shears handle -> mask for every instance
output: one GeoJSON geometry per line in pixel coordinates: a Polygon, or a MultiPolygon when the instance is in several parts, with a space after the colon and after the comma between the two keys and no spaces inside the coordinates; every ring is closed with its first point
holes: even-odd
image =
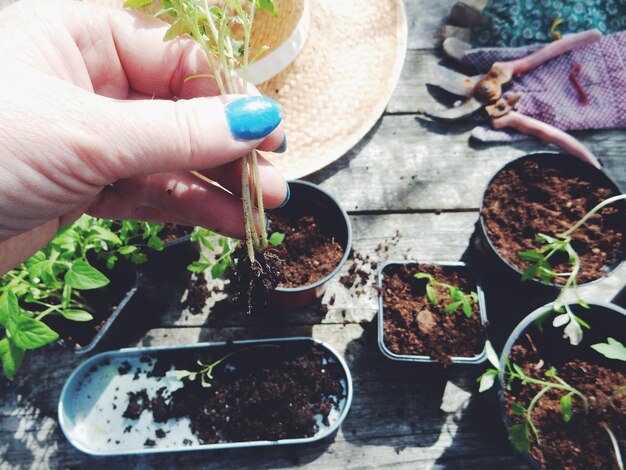
{"type": "Polygon", "coordinates": [[[602,37],[602,33],[595,29],[593,29],[570,35],[564,36],[563,38],[548,44],[527,56],[513,61],[494,63],[510,78],[525,73],[552,59],[572,50],[598,41],[602,37]]]}
{"type": "Polygon", "coordinates": [[[499,129],[510,127],[515,129],[522,133],[534,136],[543,141],[556,145],[568,154],[575,156],[589,163],[598,168],[602,167],[597,158],[579,141],[569,134],[553,126],[538,120],[521,114],[515,111],[511,111],[500,117],[493,119],[493,124],[494,128],[499,129]]]}

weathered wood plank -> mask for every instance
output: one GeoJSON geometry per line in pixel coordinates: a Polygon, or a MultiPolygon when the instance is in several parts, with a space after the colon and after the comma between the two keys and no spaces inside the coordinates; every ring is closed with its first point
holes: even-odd
{"type": "MultiPolygon", "coordinates": [[[[348,211],[394,211],[478,209],[486,186],[491,177],[507,162],[530,152],[555,149],[537,140],[527,140],[510,145],[484,145],[476,146],[469,143],[469,128],[455,125],[448,125],[425,122],[412,115],[393,115],[384,117],[363,142],[335,163],[307,178],[331,192],[348,211]]],[[[597,131],[577,134],[581,139],[603,162],[605,170],[622,189],[626,191],[626,157],[623,152],[626,147],[626,134],[622,131],[597,131]]]]}
{"type": "MultiPolygon", "coordinates": [[[[18,377],[12,387],[0,379],[0,456],[4,468],[110,468],[114,466],[152,468],[184,468],[201,465],[205,468],[274,468],[300,465],[309,468],[362,468],[401,465],[423,468],[435,464],[446,465],[459,459],[467,460],[473,465],[517,464],[500,433],[500,420],[495,403],[486,396],[477,396],[475,378],[481,371],[477,368],[461,368],[445,372],[433,367],[414,364],[401,364],[388,361],[376,349],[372,328],[363,329],[360,325],[315,325],[308,333],[325,341],[345,355],[355,377],[355,396],[351,412],[335,439],[314,445],[280,449],[261,449],[231,452],[195,453],[159,456],[100,459],[87,456],[74,449],[61,434],[56,421],[56,404],[64,381],[78,360],[63,352],[52,351],[47,355],[33,355],[27,360],[28,376],[18,377]],[[52,357],[56,368],[49,368],[52,357]]],[[[155,345],[190,344],[197,341],[306,334],[303,330],[290,327],[275,328],[250,327],[220,329],[198,328],[158,329],[150,331],[141,343],[155,345]]]]}

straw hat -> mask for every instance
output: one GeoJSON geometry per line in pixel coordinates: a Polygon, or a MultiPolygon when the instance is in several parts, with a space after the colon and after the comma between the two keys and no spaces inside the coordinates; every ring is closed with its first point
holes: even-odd
{"type": "MultiPolygon", "coordinates": [[[[342,156],[361,140],[381,116],[396,85],[404,62],[407,40],[406,19],[402,0],[276,0],[281,15],[276,18],[265,12],[258,12],[255,17],[251,40],[251,56],[265,44],[271,48],[250,69],[250,78],[264,94],[279,102],[284,112],[283,124],[288,138],[288,150],[282,155],[265,154],[287,179],[299,178],[319,170],[342,156]]],[[[121,5],[122,0],[87,0],[93,3],[121,5]]]]}

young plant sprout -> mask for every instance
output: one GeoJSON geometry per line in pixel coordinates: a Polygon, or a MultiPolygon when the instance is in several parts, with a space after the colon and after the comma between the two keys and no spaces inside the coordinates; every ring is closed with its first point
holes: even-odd
{"type": "Polygon", "coordinates": [[[285,238],[285,234],[281,232],[273,232],[270,236],[268,240],[268,241],[272,246],[277,247],[281,245],[284,242],[285,238]]]}
{"type": "Polygon", "coordinates": [[[553,319],[553,327],[565,326],[563,333],[564,338],[568,338],[572,345],[579,344],[583,336],[583,331],[581,327],[590,328],[587,324],[572,312],[571,308],[564,302],[565,294],[571,290],[576,294],[578,303],[585,308],[589,308],[588,304],[577,294],[577,277],[581,268],[581,258],[572,246],[572,234],[588,221],[591,217],[605,207],[621,200],[626,200],[626,194],[621,194],[607,199],[598,204],[567,230],[553,237],[545,234],[539,234],[535,241],[544,245],[535,251],[525,251],[518,254],[520,258],[531,263],[522,273],[522,281],[529,280],[537,277],[546,285],[556,278],[566,278],[565,282],[554,302],[554,311],[560,314],[553,319]],[[571,267],[570,272],[556,272],[550,264],[550,260],[556,253],[565,253],[568,258],[568,262],[571,267]]]}
{"type": "Polygon", "coordinates": [[[472,305],[478,303],[478,296],[476,292],[472,291],[468,294],[464,293],[461,289],[455,286],[437,281],[431,274],[419,272],[413,275],[417,279],[425,279],[428,281],[426,285],[426,295],[428,299],[433,305],[437,305],[439,301],[434,287],[439,286],[448,290],[448,295],[452,302],[448,303],[444,308],[444,312],[449,313],[455,313],[460,307],[467,318],[471,318],[473,311],[472,305]]]}
{"type": "Polygon", "coordinates": [[[191,241],[198,242],[212,253],[218,253],[217,258],[213,259],[203,252],[200,253],[200,259],[187,266],[188,270],[195,273],[200,273],[210,268],[213,279],[217,279],[223,277],[227,270],[234,267],[232,258],[238,242],[237,240],[219,235],[207,229],[196,227],[191,235],[191,241]],[[219,253],[217,247],[221,249],[219,253]]]}
{"type": "MultiPolygon", "coordinates": [[[[163,38],[169,40],[182,36],[190,37],[198,43],[206,56],[211,70],[211,76],[191,76],[186,79],[209,78],[215,80],[221,94],[245,94],[248,87],[248,67],[257,57],[250,59],[250,41],[252,24],[256,9],[267,11],[276,16],[279,12],[273,0],[223,0],[220,5],[210,5],[207,0],[160,0],[161,9],[155,16],[169,16],[175,20],[163,38]],[[236,39],[232,34],[235,27],[243,28],[243,40],[236,39]],[[237,78],[236,69],[241,70],[241,81],[237,78]]],[[[241,290],[235,300],[243,299],[247,300],[247,309],[250,314],[255,306],[264,303],[265,295],[282,280],[281,262],[275,254],[267,251],[268,241],[259,172],[257,154],[255,149],[243,158],[241,184],[245,230],[245,248],[235,250],[233,254],[236,264],[235,281],[241,290]],[[258,209],[258,229],[253,212],[255,205],[258,209]]],[[[145,7],[152,4],[152,0],[126,0],[125,7],[145,7]]],[[[193,172],[199,178],[206,179],[202,174],[193,172]]]]}
{"type": "MultiPolygon", "coordinates": [[[[544,372],[545,380],[528,376],[520,366],[512,362],[507,358],[505,362],[505,369],[501,369],[497,354],[488,340],[486,346],[487,357],[493,368],[489,369],[478,378],[479,385],[479,392],[483,392],[493,387],[497,375],[507,378],[506,389],[510,390],[513,383],[517,380],[522,385],[534,385],[540,387],[526,407],[516,402],[511,402],[511,409],[515,415],[523,417],[523,422],[510,426],[508,439],[517,452],[526,452],[530,450],[531,431],[538,445],[541,445],[541,439],[537,428],[533,420],[532,413],[539,400],[549,392],[561,393],[560,400],[560,411],[563,422],[567,423],[571,421],[573,414],[572,404],[574,397],[582,403],[585,414],[589,414],[590,400],[582,392],[570,385],[558,376],[555,368],[551,367],[544,372]]],[[[599,424],[608,432],[618,463],[622,460],[619,447],[612,431],[603,423],[599,424]]],[[[603,406],[604,411],[608,408],[616,397],[626,391],[626,384],[615,390],[603,406]]],[[[620,342],[612,340],[623,348],[620,342]]],[[[597,350],[596,344],[591,347],[597,350]]]]}
{"type": "Polygon", "coordinates": [[[200,369],[196,371],[178,370],[169,371],[165,374],[180,380],[186,379],[190,381],[193,381],[200,377],[202,387],[209,388],[212,386],[213,374],[213,369],[234,355],[253,349],[264,348],[278,348],[278,345],[258,345],[237,350],[227,354],[215,361],[209,364],[205,364],[198,359],[197,363],[200,367],[200,369]]]}

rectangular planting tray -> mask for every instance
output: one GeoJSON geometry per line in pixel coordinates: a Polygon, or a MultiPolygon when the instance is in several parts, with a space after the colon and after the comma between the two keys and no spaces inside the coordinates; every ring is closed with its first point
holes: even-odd
{"type": "MultiPolygon", "coordinates": [[[[383,275],[385,268],[391,265],[403,265],[434,264],[446,267],[451,267],[469,271],[476,284],[476,289],[482,325],[487,325],[487,318],[485,297],[482,289],[480,280],[474,270],[468,264],[461,262],[430,262],[418,263],[414,261],[388,261],[379,268],[377,283],[379,289],[378,330],[378,344],[381,351],[385,356],[393,360],[413,362],[430,363],[437,362],[429,356],[423,355],[404,355],[394,353],[388,349],[384,342],[383,293],[382,287],[383,275]]],[[[486,361],[486,351],[485,348],[477,355],[472,357],[450,357],[453,364],[479,364],[486,361]]]]}
{"type": "MultiPolygon", "coordinates": [[[[61,395],[58,408],[60,426],[70,443],[79,450],[92,455],[108,456],[198,450],[208,450],[310,443],[323,439],[335,433],[348,413],[352,401],[353,389],[351,374],[343,358],[330,347],[321,341],[310,338],[285,338],[197,344],[183,347],[131,348],[102,353],[90,358],[76,368],[65,383],[61,395]],[[315,416],[318,431],[311,437],[267,441],[221,442],[203,445],[191,431],[189,418],[177,418],[157,423],[150,412],[143,411],[136,420],[122,417],[129,402],[128,392],[145,389],[150,398],[164,387],[170,392],[182,387],[182,381],[172,376],[156,377],[149,374],[160,357],[170,357],[173,352],[188,351],[192,354],[208,352],[229,346],[241,346],[242,350],[267,345],[288,346],[293,343],[295,347],[310,341],[324,350],[324,363],[336,363],[343,374],[339,379],[344,395],[338,402],[338,409],[333,407],[325,425],[320,414],[315,416]],[[161,438],[155,438],[156,429],[160,429],[161,438]],[[149,439],[153,442],[153,446],[145,446],[149,439]]],[[[229,367],[228,361],[224,361],[224,366],[229,367]]]]}

